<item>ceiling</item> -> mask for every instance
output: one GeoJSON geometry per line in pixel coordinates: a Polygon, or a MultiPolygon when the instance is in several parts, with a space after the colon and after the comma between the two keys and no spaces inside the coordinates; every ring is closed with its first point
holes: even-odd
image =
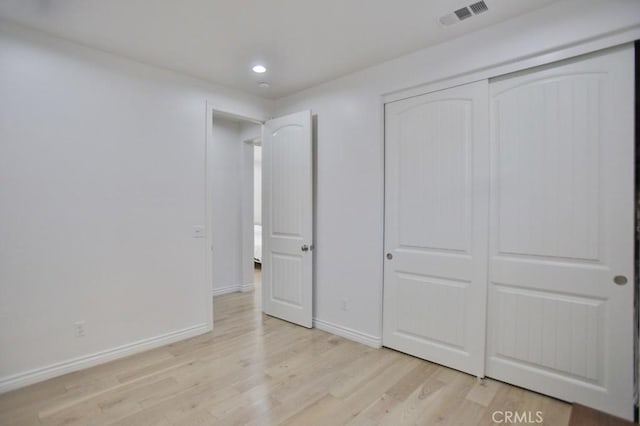
{"type": "Polygon", "coordinates": [[[478,0],[140,0],[0,0],[0,17],[44,32],[153,65],[181,72],[201,79],[231,87],[263,97],[274,99],[337,77],[459,36],[553,3],[560,0],[485,0],[490,10],[446,28],[439,24],[439,17],[478,0]],[[267,65],[267,73],[260,75],[252,73],[251,66],[258,63],[267,65]],[[258,87],[260,81],[269,81],[270,88],[258,87]]]}

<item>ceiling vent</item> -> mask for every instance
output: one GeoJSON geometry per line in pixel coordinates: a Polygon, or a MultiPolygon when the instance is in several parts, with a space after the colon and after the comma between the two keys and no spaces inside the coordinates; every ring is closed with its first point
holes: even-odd
{"type": "Polygon", "coordinates": [[[459,20],[463,20],[469,18],[473,16],[469,9],[466,7],[454,11],[454,12],[456,16],[457,16],[459,20]]]}
{"type": "Polygon", "coordinates": [[[471,10],[475,15],[488,11],[488,7],[484,1],[480,1],[478,2],[470,5],[469,7],[471,10]]]}
{"type": "Polygon", "coordinates": [[[482,0],[465,7],[458,9],[453,12],[443,16],[439,20],[440,24],[444,26],[449,26],[472,17],[481,13],[488,11],[488,7],[484,0],[482,0]]]}

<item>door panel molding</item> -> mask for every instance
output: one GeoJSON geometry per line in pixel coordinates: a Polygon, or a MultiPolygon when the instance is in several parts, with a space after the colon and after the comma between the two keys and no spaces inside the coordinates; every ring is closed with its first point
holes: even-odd
{"type": "Polygon", "coordinates": [[[488,224],[488,84],[485,80],[392,103],[385,105],[385,250],[393,259],[385,259],[383,335],[384,345],[482,377],[484,373],[485,323],[485,303],[476,303],[486,299],[486,259],[488,224]]]}
{"type": "Polygon", "coordinates": [[[634,199],[633,78],[633,49],[620,48],[498,78],[490,83],[492,160],[491,221],[489,268],[487,375],[571,402],[578,402],[629,419],[633,419],[633,285],[619,286],[612,282],[615,275],[633,276],[634,199]]]}
{"type": "Polygon", "coordinates": [[[263,128],[263,272],[263,309],[265,313],[306,327],[312,327],[313,299],[312,282],[313,272],[312,251],[303,247],[313,246],[313,177],[312,138],[311,111],[303,111],[267,121],[263,128]]]}

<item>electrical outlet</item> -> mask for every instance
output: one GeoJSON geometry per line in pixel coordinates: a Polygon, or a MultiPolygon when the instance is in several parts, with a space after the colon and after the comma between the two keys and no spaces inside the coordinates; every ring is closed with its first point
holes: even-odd
{"type": "Polygon", "coordinates": [[[341,307],[343,311],[348,311],[349,307],[349,299],[345,298],[342,299],[341,307]]]}
{"type": "Polygon", "coordinates": [[[75,336],[76,338],[83,337],[86,335],[86,324],[84,320],[82,321],[78,321],[74,323],[75,336]]]}

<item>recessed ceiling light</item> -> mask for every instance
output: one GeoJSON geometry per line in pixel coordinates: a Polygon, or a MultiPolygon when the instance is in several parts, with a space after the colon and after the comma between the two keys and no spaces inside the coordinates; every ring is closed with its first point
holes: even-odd
{"type": "Polygon", "coordinates": [[[256,73],[263,73],[267,70],[265,66],[261,65],[256,65],[251,69],[256,73]]]}
{"type": "Polygon", "coordinates": [[[260,88],[265,88],[265,89],[270,87],[270,84],[267,82],[262,82],[258,83],[258,85],[260,88]]]}

